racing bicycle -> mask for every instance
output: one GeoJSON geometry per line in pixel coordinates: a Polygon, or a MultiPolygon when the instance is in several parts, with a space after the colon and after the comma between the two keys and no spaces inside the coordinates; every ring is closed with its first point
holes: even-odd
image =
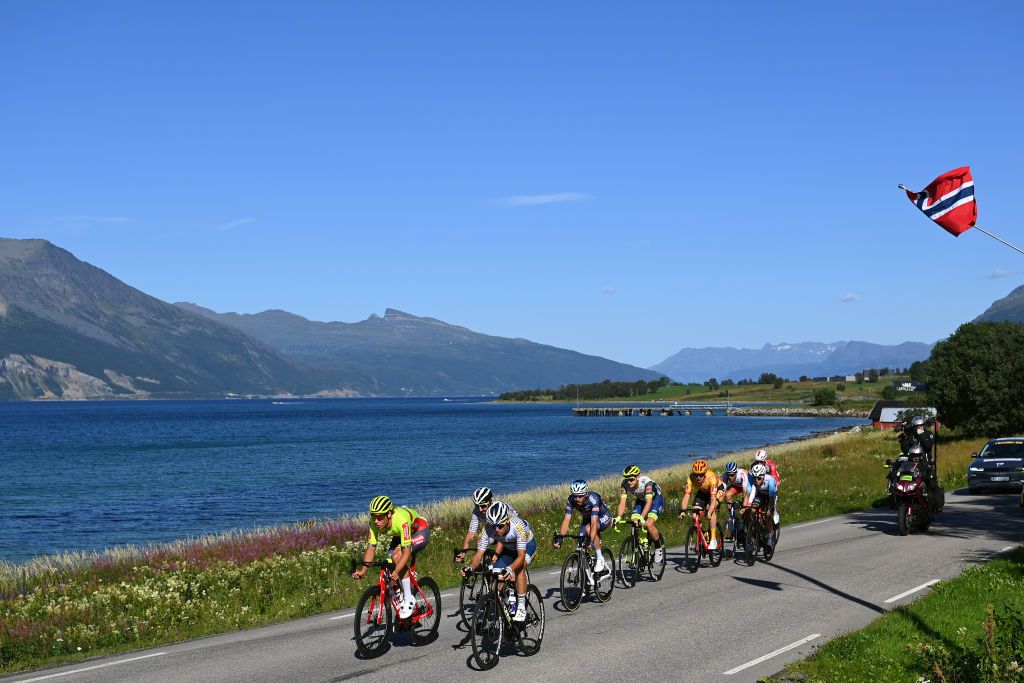
{"type": "Polygon", "coordinates": [[[595,556],[591,550],[590,537],[584,534],[576,535],[562,535],[555,533],[552,542],[559,542],[563,540],[576,540],[576,549],[565,560],[562,567],[560,579],[560,587],[562,603],[566,610],[573,611],[578,608],[587,592],[592,592],[600,603],[606,603],[610,598],[614,587],[615,565],[614,553],[606,547],[602,547],[601,552],[607,568],[599,575],[595,575],[595,556]]]}
{"type": "MultiPolygon", "coordinates": [[[[365,658],[373,658],[382,655],[394,630],[409,631],[414,643],[420,645],[432,642],[437,635],[441,613],[440,591],[436,582],[430,577],[418,577],[414,565],[409,568],[412,591],[416,604],[411,616],[404,619],[398,616],[400,603],[405,598],[393,572],[393,562],[389,560],[367,563],[372,566],[381,568],[377,584],[368,587],[358,601],[354,618],[354,631],[358,652],[365,658]]],[[[352,562],[352,572],[361,563],[352,562]]]]}
{"type": "Polygon", "coordinates": [[[468,571],[468,575],[480,577],[483,588],[478,595],[476,606],[472,618],[471,641],[474,660],[482,670],[489,670],[498,664],[502,644],[514,641],[523,655],[530,656],[537,653],[540,649],[545,627],[545,615],[541,593],[535,585],[528,584],[525,606],[526,618],[519,622],[513,620],[518,601],[513,581],[505,582],[504,588],[500,590],[497,576],[502,570],[481,566],[468,571]]]}
{"type": "Polygon", "coordinates": [[[698,571],[702,557],[707,557],[710,565],[715,568],[720,564],[723,556],[724,536],[724,530],[721,520],[717,522],[716,528],[720,546],[714,550],[709,547],[709,532],[704,531],[704,508],[700,506],[692,506],[682,511],[692,513],[693,524],[686,534],[684,546],[684,566],[692,573],[698,571]]]}
{"type": "Polygon", "coordinates": [[[619,575],[624,587],[629,588],[634,587],[640,577],[645,571],[654,581],[658,581],[662,578],[666,565],[666,553],[664,549],[664,537],[662,537],[663,545],[660,562],[655,561],[655,548],[641,520],[621,519],[619,524],[630,524],[630,535],[623,539],[619,549],[618,564],[619,575]]]}

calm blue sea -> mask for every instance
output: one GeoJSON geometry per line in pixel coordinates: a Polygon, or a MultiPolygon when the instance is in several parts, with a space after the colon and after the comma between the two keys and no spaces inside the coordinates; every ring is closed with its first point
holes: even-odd
{"type": "Polygon", "coordinates": [[[647,469],[722,452],[782,442],[817,431],[864,423],[855,419],[773,418],[708,416],[576,418],[568,405],[507,405],[468,399],[416,399],[260,400],[0,403],[0,558],[20,562],[38,554],[165,541],[193,535],[363,511],[371,497],[384,493],[411,504],[467,495],[480,484],[503,492],[615,472],[631,461],[647,469]]]}

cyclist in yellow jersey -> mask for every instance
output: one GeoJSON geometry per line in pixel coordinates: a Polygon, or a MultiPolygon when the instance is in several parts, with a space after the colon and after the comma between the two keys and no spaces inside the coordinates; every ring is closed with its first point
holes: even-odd
{"type": "Polygon", "coordinates": [[[376,556],[377,537],[374,527],[382,531],[388,529],[392,536],[390,548],[391,558],[394,563],[393,575],[400,577],[404,598],[399,611],[400,618],[408,618],[414,612],[415,600],[411,592],[411,580],[407,570],[412,566],[415,556],[429,543],[429,525],[426,519],[418,515],[415,510],[407,507],[396,507],[387,496],[377,496],[371,502],[369,508],[372,519],[370,524],[368,546],[364,554],[362,566],[352,574],[352,578],[360,579],[367,573],[368,565],[376,556]]]}
{"type": "Polygon", "coordinates": [[[717,536],[717,507],[724,487],[717,474],[708,468],[707,462],[702,459],[694,462],[691,468],[691,473],[687,479],[684,495],[681,504],[681,511],[678,518],[683,519],[687,514],[686,510],[689,506],[690,497],[696,490],[695,505],[706,508],[710,526],[711,540],[709,544],[709,549],[717,549],[719,542],[717,536]]]}

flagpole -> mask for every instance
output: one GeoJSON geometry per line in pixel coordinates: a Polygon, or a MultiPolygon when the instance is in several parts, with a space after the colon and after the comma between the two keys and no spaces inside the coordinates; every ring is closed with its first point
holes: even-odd
{"type": "MultiPolygon", "coordinates": [[[[1024,255],[1024,250],[991,233],[976,225],[973,225],[972,227],[992,238],[1010,247],[1020,253],[1024,255]]],[[[897,186],[904,191],[913,192],[902,183],[901,183],[897,186]]]]}

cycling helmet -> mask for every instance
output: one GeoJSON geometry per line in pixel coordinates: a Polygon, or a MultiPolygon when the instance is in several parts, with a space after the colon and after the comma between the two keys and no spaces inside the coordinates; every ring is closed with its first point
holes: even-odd
{"type": "Polygon", "coordinates": [[[757,463],[751,468],[750,472],[755,478],[766,475],[768,471],[767,467],[761,463],[757,463]]]}
{"type": "Polygon", "coordinates": [[[738,470],[738,466],[735,461],[731,461],[726,464],[724,472],[728,475],[735,475],[738,470]]]}
{"type": "Polygon", "coordinates": [[[639,475],[641,471],[639,467],[636,464],[625,467],[621,475],[626,478],[635,477],[639,475]]]}
{"type": "Polygon", "coordinates": [[[767,461],[767,452],[763,449],[759,449],[755,454],[755,461],[759,463],[763,463],[767,461]]]}
{"type": "Polygon", "coordinates": [[[377,496],[371,500],[369,507],[369,512],[374,515],[379,514],[385,514],[393,510],[394,506],[391,500],[388,496],[377,496]]]}
{"type": "Polygon", "coordinates": [[[491,504],[486,511],[486,519],[488,523],[494,526],[500,526],[506,523],[509,517],[509,510],[508,505],[500,501],[498,501],[491,504]]]}
{"type": "Polygon", "coordinates": [[[489,504],[492,499],[493,493],[491,489],[487,487],[481,487],[474,491],[473,497],[474,503],[478,506],[489,504]]]}
{"type": "Polygon", "coordinates": [[[692,473],[699,476],[707,473],[708,467],[707,462],[702,459],[696,461],[692,464],[691,469],[692,473]]]}
{"type": "Polygon", "coordinates": [[[586,481],[581,479],[577,479],[571,483],[570,488],[572,495],[581,495],[589,493],[589,487],[586,481]]]}

